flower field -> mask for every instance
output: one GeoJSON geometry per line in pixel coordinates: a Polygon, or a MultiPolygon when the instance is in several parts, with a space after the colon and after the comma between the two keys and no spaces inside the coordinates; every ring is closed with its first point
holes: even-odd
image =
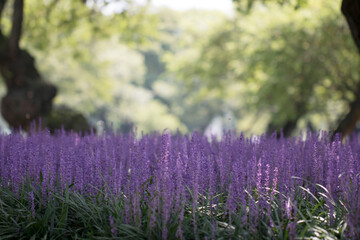
{"type": "Polygon", "coordinates": [[[46,131],[33,132],[26,137],[20,134],[0,135],[0,239],[238,239],[360,239],[360,141],[356,138],[342,142],[338,140],[331,142],[326,132],[307,133],[306,140],[301,136],[296,138],[279,138],[262,136],[254,140],[229,132],[220,140],[207,138],[195,132],[190,135],[173,134],[169,132],[154,133],[137,137],[135,133],[125,134],[88,135],[81,137],[73,133],[58,132],[55,136],[46,131]]]}

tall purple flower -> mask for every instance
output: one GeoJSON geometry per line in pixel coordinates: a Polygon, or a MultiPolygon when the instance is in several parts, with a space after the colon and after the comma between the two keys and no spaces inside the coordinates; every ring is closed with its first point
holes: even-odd
{"type": "Polygon", "coordinates": [[[257,179],[256,184],[257,190],[259,193],[261,188],[262,174],[262,165],[261,160],[263,159],[259,158],[257,166],[257,179]]]}
{"type": "Polygon", "coordinates": [[[266,164],[265,177],[265,183],[264,185],[266,193],[268,193],[270,185],[270,165],[268,164],[266,164]]]}
{"type": "Polygon", "coordinates": [[[171,137],[170,133],[164,133],[162,136],[161,147],[162,145],[161,157],[161,161],[160,166],[162,169],[162,171],[163,177],[167,179],[169,176],[169,169],[170,147],[171,137]]]}
{"type": "Polygon", "coordinates": [[[279,168],[275,167],[274,172],[274,174],[272,186],[273,190],[276,190],[278,182],[278,169],[279,168]]]}
{"type": "Polygon", "coordinates": [[[354,179],[355,163],[354,157],[351,149],[351,146],[347,146],[347,148],[349,159],[349,165],[348,169],[350,178],[353,179],[354,179]]]}
{"type": "Polygon", "coordinates": [[[32,218],[35,218],[35,199],[33,191],[32,190],[29,194],[29,201],[31,208],[31,214],[32,218]]]}
{"type": "Polygon", "coordinates": [[[109,217],[109,222],[111,230],[112,236],[112,237],[116,238],[117,236],[117,230],[115,225],[113,216],[111,214],[109,217]]]}
{"type": "Polygon", "coordinates": [[[163,228],[162,235],[162,239],[167,239],[167,235],[168,233],[167,228],[166,226],[170,217],[171,197],[171,190],[173,190],[169,187],[171,184],[169,173],[169,161],[173,159],[170,158],[170,151],[171,137],[170,133],[166,134],[168,133],[162,135],[162,142],[161,163],[160,162],[161,166],[160,165],[161,170],[160,172],[161,176],[158,176],[159,178],[162,191],[162,198],[163,202],[162,211],[162,222],[163,228]]]}

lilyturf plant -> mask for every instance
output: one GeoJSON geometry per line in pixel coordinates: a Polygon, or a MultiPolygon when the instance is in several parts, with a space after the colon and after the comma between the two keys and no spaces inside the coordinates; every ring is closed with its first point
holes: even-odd
{"type": "Polygon", "coordinates": [[[196,132],[186,135],[165,131],[161,133],[141,134],[132,133],[126,134],[110,133],[99,136],[93,133],[85,136],[60,131],[53,135],[45,130],[30,132],[27,136],[17,133],[0,136],[0,239],[360,239],[360,141],[356,136],[343,142],[338,138],[332,141],[326,132],[308,133],[304,136],[289,138],[263,135],[257,138],[247,138],[234,132],[228,132],[219,140],[215,138],[209,139],[196,132]]]}

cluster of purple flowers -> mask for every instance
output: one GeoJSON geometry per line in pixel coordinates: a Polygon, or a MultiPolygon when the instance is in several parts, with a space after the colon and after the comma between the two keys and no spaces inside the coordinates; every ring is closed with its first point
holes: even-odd
{"type": "MultiPolygon", "coordinates": [[[[235,133],[226,133],[220,141],[215,138],[210,140],[196,132],[190,135],[172,134],[168,132],[138,136],[134,133],[126,134],[108,134],[101,136],[92,134],[81,137],[77,134],[59,133],[54,136],[47,131],[31,132],[28,136],[13,134],[0,136],[0,184],[4,187],[10,187],[16,192],[27,179],[37,184],[46,199],[52,191],[63,191],[67,186],[72,185],[71,191],[79,192],[90,196],[106,185],[106,190],[125,200],[124,214],[129,224],[141,225],[143,211],[139,209],[143,201],[147,204],[150,217],[150,226],[155,225],[156,217],[160,215],[163,226],[171,220],[172,214],[177,214],[180,226],[186,213],[185,205],[191,203],[194,226],[196,232],[196,219],[195,210],[199,208],[205,196],[209,198],[210,213],[216,205],[220,194],[224,194],[226,201],[225,211],[230,215],[242,208],[244,214],[243,221],[255,224],[260,219],[258,208],[269,209],[269,202],[258,196],[267,196],[272,199],[276,193],[286,196],[283,208],[289,219],[295,216],[292,210],[297,204],[292,202],[295,186],[304,186],[312,192],[316,192],[314,184],[320,184],[328,189],[329,199],[340,200],[349,208],[348,221],[350,225],[356,223],[360,216],[360,176],[360,141],[356,138],[343,143],[339,140],[330,141],[325,132],[312,134],[307,133],[306,140],[301,137],[289,139],[261,136],[256,142],[235,133]]],[[[165,240],[168,233],[165,226],[161,235],[165,240]]],[[[182,230],[178,227],[177,236],[182,239],[182,230]]],[[[114,225],[112,216],[109,221],[114,225]]]]}

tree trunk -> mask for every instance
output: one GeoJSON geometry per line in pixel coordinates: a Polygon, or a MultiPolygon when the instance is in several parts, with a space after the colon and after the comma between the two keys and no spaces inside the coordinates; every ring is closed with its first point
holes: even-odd
{"type": "Polygon", "coordinates": [[[360,1],[356,0],[342,0],[341,10],[346,19],[351,32],[352,36],[357,47],[359,52],[360,52],[360,1]]]}
{"type": "Polygon", "coordinates": [[[26,130],[29,128],[31,121],[36,120],[49,114],[52,108],[52,101],[55,96],[57,91],[56,87],[44,81],[35,66],[34,58],[27,52],[23,50],[19,50],[15,56],[15,58],[9,58],[7,54],[0,54],[0,69],[1,75],[6,83],[7,91],[6,95],[2,98],[1,111],[2,115],[12,128],[16,128],[21,127],[26,130]]]}
{"type": "MultiPolygon", "coordinates": [[[[359,54],[360,52],[360,0],[342,0],[341,10],[346,19],[354,41],[357,47],[359,54]]],[[[354,102],[350,103],[349,106],[350,110],[343,120],[341,120],[338,126],[334,132],[333,137],[334,139],[335,134],[340,133],[343,139],[347,135],[352,133],[356,126],[357,121],[360,119],[360,85],[359,83],[355,92],[356,98],[354,102]]]]}
{"type": "Polygon", "coordinates": [[[297,127],[297,123],[300,117],[295,119],[289,120],[287,120],[284,125],[280,127],[276,126],[271,123],[268,125],[267,130],[267,134],[272,135],[275,131],[278,139],[279,138],[282,136],[286,137],[290,137],[293,132],[296,128],[297,127]]]}
{"type": "MultiPolygon", "coordinates": [[[[12,128],[19,128],[28,129],[31,121],[36,120],[40,117],[46,116],[52,110],[52,101],[55,96],[57,91],[56,87],[51,84],[45,82],[36,68],[34,59],[27,51],[20,49],[19,44],[21,36],[21,32],[23,17],[23,0],[15,0],[14,3],[11,33],[9,37],[4,36],[0,29],[0,73],[7,87],[7,94],[2,98],[1,111],[4,118],[12,128]]],[[[0,6],[0,12],[7,1],[2,0],[0,6]]]]}
{"type": "Polygon", "coordinates": [[[335,135],[335,134],[340,133],[343,139],[346,135],[353,133],[351,132],[355,129],[357,121],[360,119],[360,100],[358,97],[355,101],[350,104],[350,110],[343,120],[341,120],[332,137],[333,140],[335,135]]]}
{"type": "MultiPolygon", "coordinates": [[[[282,136],[286,137],[290,137],[296,128],[298,122],[301,118],[307,111],[306,107],[308,103],[307,103],[306,99],[305,101],[296,101],[292,107],[295,108],[295,114],[290,117],[288,117],[286,121],[281,125],[279,126],[272,123],[275,121],[270,121],[270,123],[267,128],[267,133],[269,134],[273,134],[276,130],[277,137],[279,138],[282,136]]],[[[273,117],[276,118],[276,115],[273,117]]]]}

